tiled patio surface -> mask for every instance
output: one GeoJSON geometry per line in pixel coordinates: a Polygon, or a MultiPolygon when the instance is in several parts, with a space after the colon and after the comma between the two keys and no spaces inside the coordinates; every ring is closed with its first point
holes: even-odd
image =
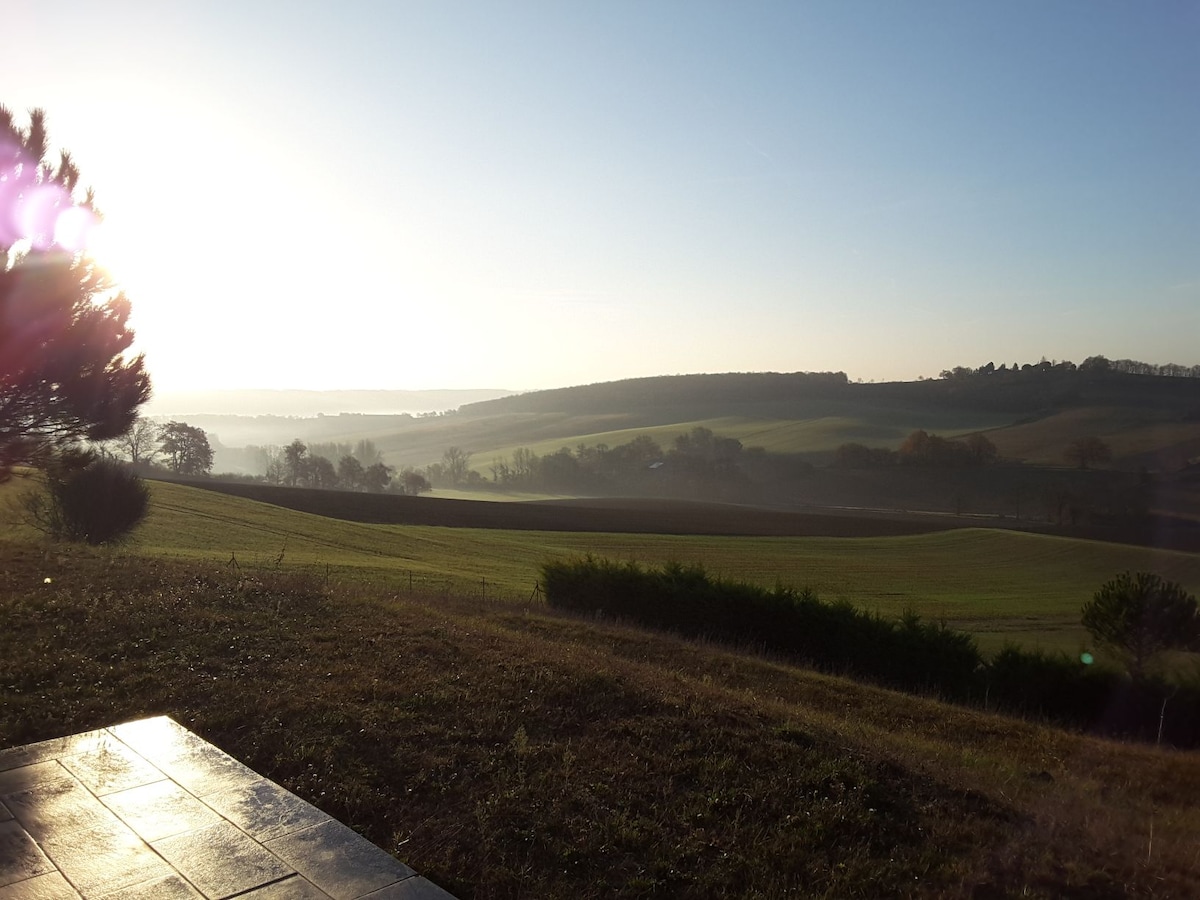
{"type": "Polygon", "coordinates": [[[0,900],[57,900],[61,898],[110,898],[114,900],[161,900],[244,897],[248,900],[366,900],[454,900],[448,894],[346,826],[258,774],[165,716],[0,751],[0,900]]]}

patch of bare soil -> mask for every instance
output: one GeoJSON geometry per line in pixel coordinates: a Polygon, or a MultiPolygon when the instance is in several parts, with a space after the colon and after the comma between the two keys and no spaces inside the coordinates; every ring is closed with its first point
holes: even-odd
{"type": "Polygon", "coordinates": [[[969,518],[889,514],[884,512],[841,510],[802,512],[739,505],[672,500],[625,498],[602,498],[559,501],[495,502],[339,492],[255,484],[211,482],[189,482],[215,491],[332,518],[375,524],[401,524],[513,530],[757,536],[814,536],[861,537],[917,534],[985,524],[969,518]]]}

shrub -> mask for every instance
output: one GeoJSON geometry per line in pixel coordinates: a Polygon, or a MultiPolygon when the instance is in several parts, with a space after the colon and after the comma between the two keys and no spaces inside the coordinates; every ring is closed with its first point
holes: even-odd
{"type": "Polygon", "coordinates": [[[25,507],[30,523],[56,540],[83,542],[95,545],[118,542],[126,538],[145,517],[149,507],[149,491],[140,477],[128,467],[116,461],[75,455],[58,461],[46,471],[44,489],[26,495],[25,507]]]}

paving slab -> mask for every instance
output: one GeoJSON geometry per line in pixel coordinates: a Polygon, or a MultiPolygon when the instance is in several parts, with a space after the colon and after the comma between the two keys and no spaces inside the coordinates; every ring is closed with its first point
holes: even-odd
{"type": "Polygon", "coordinates": [[[297,831],[265,843],[274,853],[295,866],[296,870],[336,900],[354,900],[380,888],[394,884],[415,875],[414,871],[386,853],[381,853],[377,847],[340,822],[331,820],[297,831]]]}
{"type": "Polygon", "coordinates": [[[252,900],[453,900],[452,896],[341,823],[236,760],[169,718],[160,716],[0,751],[0,900],[224,900],[233,896],[252,900]]]}
{"type": "Polygon", "coordinates": [[[75,754],[60,759],[60,764],[98,796],[163,780],[166,776],[123,743],[110,735],[75,754]]]}
{"type": "Polygon", "coordinates": [[[223,820],[215,824],[157,841],[152,846],[190,882],[207,897],[229,897],[292,875],[295,871],[263,846],[229,822],[223,820]]]}
{"type": "Polygon", "coordinates": [[[80,896],[59,872],[55,871],[5,886],[0,887],[0,900],[80,900],[80,896]]]}
{"type": "Polygon", "coordinates": [[[292,832],[331,820],[329,816],[267,779],[259,779],[254,782],[206,796],[203,802],[259,841],[269,841],[286,835],[292,832]]]}
{"type": "Polygon", "coordinates": [[[179,834],[212,825],[221,821],[220,815],[173,781],[163,780],[102,797],[103,803],[145,841],[150,843],[179,834]]]}
{"type": "Polygon", "coordinates": [[[446,891],[421,876],[415,876],[366,895],[362,900],[454,900],[453,896],[446,891]]]}
{"type": "Polygon", "coordinates": [[[179,875],[170,875],[101,895],[103,900],[204,900],[204,896],[179,875]]]}
{"type": "Polygon", "coordinates": [[[54,867],[41,849],[23,828],[15,821],[0,823],[0,886],[5,886],[54,871],[54,867]]]}

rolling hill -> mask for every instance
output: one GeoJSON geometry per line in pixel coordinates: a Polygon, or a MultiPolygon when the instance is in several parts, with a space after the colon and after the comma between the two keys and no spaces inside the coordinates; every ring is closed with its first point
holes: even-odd
{"type": "Polygon", "coordinates": [[[768,451],[825,463],[836,446],[849,441],[894,448],[914,429],[951,436],[983,431],[1007,458],[1042,465],[1060,463],[1067,443],[1083,434],[1094,434],[1111,443],[1118,468],[1174,471],[1200,452],[1200,379],[1046,368],[912,382],[868,384],[851,382],[839,373],[736,373],[645,378],[532,392],[467,404],[450,414],[424,417],[356,415],[323,416],[318,418],[199,416],[194,423],[217,435],[224,445],[285,444],[297,436],[306,441],[373,440],[392,466],[423,466],[438,460],[449,445],[468,450],[480,471],[522,446],[543,454],[568,446],[621,443],[643,433],[665,444],[698,424],[768,451]]]}

